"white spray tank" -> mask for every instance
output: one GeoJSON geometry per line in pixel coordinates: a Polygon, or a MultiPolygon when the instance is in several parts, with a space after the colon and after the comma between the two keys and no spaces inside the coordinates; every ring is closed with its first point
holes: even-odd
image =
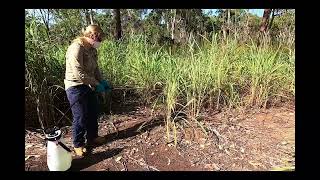
{"type": "Polygon", "coordinates": [[[72,158],[71,150],[66,146],[62,137],[62,135],[61,130],[56,127],[54,128],[46,131],[45,134],[47,142],[47,164],[50,171],[64,171],[68,170],[71,166],[72,158]]]}

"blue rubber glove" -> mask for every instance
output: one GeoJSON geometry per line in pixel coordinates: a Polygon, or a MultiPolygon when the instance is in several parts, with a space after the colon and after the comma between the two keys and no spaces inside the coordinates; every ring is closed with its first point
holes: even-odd
{"type": "Polygon", "coordinates": [[[100,83],[96,86],[95,91],[99,93],[101,92],[105,92],[105,89],[103,84],[101,83],[100,83]]]}
{"type": "Polygon", "coordinates": [[[111,87],[109,83],[107,82],[109,81],[103,80],[101,82],[100,80],[100,85],[101,83],[104,87],[106,91],[111,90],[111,87]]]}

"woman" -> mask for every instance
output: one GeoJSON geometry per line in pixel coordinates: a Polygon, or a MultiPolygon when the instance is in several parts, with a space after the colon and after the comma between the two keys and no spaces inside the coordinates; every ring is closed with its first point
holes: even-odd
{"type": "Polygon", "coordinates": [[[89,25],[86,29],[82,31],[83,36],[76,38],[69,47],[66,54],[66,70],[64,82],[68,100],[71,104],[75,103],[71,109],[73,114],[72,133],[74,149],[77,156],[83,156],[86,151],[85,144],[85,138],[87,141],[87,145],[91,146],[92,144],[103,143],[104,138],[98,136],[98,103],[96,93],[103,93],[110,88],[108,85],[107,81],[103,80],[98,67],[97,58],[97,49],[104,38],[104,34],[101,28],[96,25],[89,25]]]}

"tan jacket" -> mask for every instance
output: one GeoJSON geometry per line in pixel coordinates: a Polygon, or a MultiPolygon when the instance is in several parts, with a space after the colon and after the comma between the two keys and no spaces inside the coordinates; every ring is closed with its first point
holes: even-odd
{"type": "Polygon", "coordinates": [[[98,67],[97,58],[97,50],[94,48],[89,46],[87,47],[83,45],[84,44],[79,41],[74,41],[69,47],[66,53],[66,69],[64,82],[66,90],[70,87],[79,85],[83,84],[90,85],[94,89],[96,85],[98,85],[101,80],[102,80],[102,76],[98,67]]]}

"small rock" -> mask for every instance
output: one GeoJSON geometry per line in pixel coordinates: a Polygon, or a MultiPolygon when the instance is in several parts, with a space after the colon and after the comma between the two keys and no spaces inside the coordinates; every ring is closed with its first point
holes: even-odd
{"type": "Polygon", "coordinates": [[[149,155],[153,156],[154,154],[154,152],[153,152],[149,155]]]}
{"type": "Polygon", "coordinates": [[[31,156],[29,154],[26,158],[25,156],[25,161],[29,159],[31,156]]]}
{"type": "Polygon", "coordinates": [[[201,138],[199,139],[201,144],[204,144],[206,140],[205,138],[201,138]]]}
{"type": "Polygon", "coordinates": [[[244,148],[241,148],[240,150],[243,154],[244,152],[244,148]]]}
{"type": "Polygon", "coordinates": [[[207,164],[206,163],[205,168],[212,170],[220,170],[220,168],[214,163],[212,164],[207,164]]]}
{"type": "Polygon", "coordinates": [[[215,169],[216,170],[220,170],[220,168],[214,163],[212,164],[215,169]]]}
{"type": "Polygon", "coordinates": [[[200,148],[204,148],[205,146],[206,145],[202,144],[201,143],[200,148]]]}
{"type": "Polygon", "coordinates": [[[118,162],[122,159],[122,156],[120,156],[116,158],[115,161],[118,162]]]}
{"type": "Polygon", "coordinates": [[[32,147],[34,145],[30,144],[27,144],[25,147],[26,149],[32,147]]]}
{"type": "Polygon", "coordinates": [[[129,155],[133,155],[133,153],[135,152],[131,151],[130,150],[129,155]]]}
{"type": "Polygon", "coordinates": [[[28,155],[27,158],[28,159],[32,157],[39,158],[41,156],[39,155],[28,155]]]}
{"type": "Polygon", "coordinates": [[[225,150],[226,154],[230,156],[231,155],[229,151],[226,149],[225,150]]]}
{"type": "Polygon", "coordinates": [[[212,164],[206,164],[204,167],[207,169],[213,170],[213,168],[212,164]]]}
{"type": "Polygon", "coordinates": [[[140,165],[143,166],[145,165],[144,160],[145,159],[141,158],[138,160],[140,165]]]}
{"type": "Polygon", "coordinates": [[[137,148],[136,148],[132,148],[130,154],[131,155],[139,151],[138,150],[137,148]]]}
{"type": "Polygon", "coordinates": [[[171,164],[171,160],[168,158],[167,157],[168,161],[167,165],[170,165],[171,164]]]}
{"type": "Polygon", "coordinates": [[[280,143],[283,145],[285,145],[289,143],[285,141],[284,141],[280,143]]]}

